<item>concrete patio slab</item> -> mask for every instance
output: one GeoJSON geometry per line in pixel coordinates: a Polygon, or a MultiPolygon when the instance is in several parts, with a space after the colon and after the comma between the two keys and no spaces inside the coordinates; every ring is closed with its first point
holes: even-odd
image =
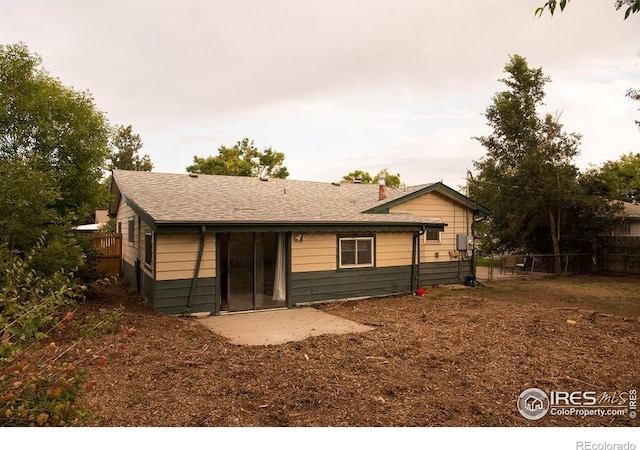
{"type": "Polygon", "coordinates": [[[310,337],[331,334],[344,334],[364,332],[373,330],[373,328],[359,323],[323,312],[310,307],[301,307],[303,308],[284,309],[228,314],[198,318],[198,322],[213,332],[227,338],[231,343],[239,345],[276,345],[294,341],[300,341],[310,337]]]}

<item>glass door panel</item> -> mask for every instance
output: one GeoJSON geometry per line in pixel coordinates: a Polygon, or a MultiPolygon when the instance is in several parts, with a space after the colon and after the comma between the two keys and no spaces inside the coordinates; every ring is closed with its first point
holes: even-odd
{"type": "Polygon", "coordinates": [[[228,311],[241,311],[253,309],[254,279],[254,233],[230,233],[228,243],[228,311]]]}
{"type": "Polygon", "coordinates": [[[286,306],[286,286],[285,233],[266,232],[264,233],[229,233],[227,249],[227,283],[226,302],[222,301],[228,311],[241,311],[257,309],[262,309],[286,306]]]}

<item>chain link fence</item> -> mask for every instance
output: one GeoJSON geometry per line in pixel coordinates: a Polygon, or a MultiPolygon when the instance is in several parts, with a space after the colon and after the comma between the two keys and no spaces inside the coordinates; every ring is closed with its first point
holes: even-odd
{"type": "MultiPolygon", "coordinates": [[[[541,276],[551,274],[555,274],[556,256],[552,254],[504,255],[493,255],[483,258],[478,258],[476,269],[476,277],[482,281],[492,281],[496,279],[523,276],[541,276]]],[[[584,273],[593,273],[597,270],[594,258],[588,254],[561,254],[559,258],[560,268],[560,272],[565,275],[569,274],[584,273]]]]}

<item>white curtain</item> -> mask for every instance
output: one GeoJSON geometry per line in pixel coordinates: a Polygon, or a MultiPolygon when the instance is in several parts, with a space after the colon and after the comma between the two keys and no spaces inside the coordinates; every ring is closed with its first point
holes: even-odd
{"type": "Polygon", "coordinates": [[[278,233],[277,242],[277,249],[275,275],[273,297],[273,301],[286,301],[286,267],[285,254],[286,234],[283,232],[278,233]]]}

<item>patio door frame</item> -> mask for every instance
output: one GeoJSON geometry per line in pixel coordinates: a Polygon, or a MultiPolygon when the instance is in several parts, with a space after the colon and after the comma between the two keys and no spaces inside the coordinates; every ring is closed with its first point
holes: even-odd
{"type": "MultiPolygon", "coordinates": [[[[234,312],[268,310],[272,309],[268,307],[262,308],[256,308],[257,289],[256,284],[256,266],[257,262],[256,253],[256,240],[257,234],[272,232],[280,233],[276,230],[252,231],[237,231],[217,232],[216,237],[216,288],[215,315],[224,312],[234,312]],[[229,308],[229,298],[232,273],[229,273],[230,253],[232,249],[229,244],[230,235],[244,233],[251,234],[253,243],[252,268],[252,308],[230,311],[229,308]],[[227,305],[224,309],[222,308],[223,302],[227,305]]],[[[285,276],[285,300],[283,305],[277,305],[272,308],[284,307],[292,307],[290,300],[291,256],[291,232],[282,232],[285,240],[284,252],[285,276]]]]}

